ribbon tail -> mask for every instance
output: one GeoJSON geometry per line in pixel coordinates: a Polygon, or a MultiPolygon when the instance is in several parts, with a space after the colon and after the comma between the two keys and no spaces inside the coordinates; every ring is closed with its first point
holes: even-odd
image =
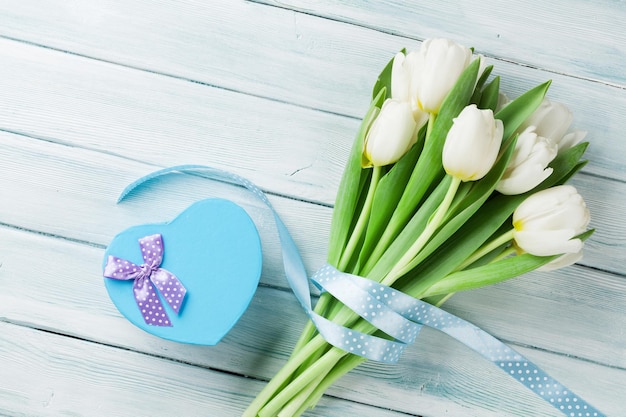
{"type": "Polygon", "coordinates": [[[127,280],[134,279],[141,272],[141,268],[135,264],[129,261],[110,255],[109,254],[103,273],[103,277],[119,280],[127,280]]]}
{"type": "Polygon", "coordinates": [[[173,274],[165,269],[159,268],[151,275],[150,279],[162,295],[164,299],[176,314],[179,314],[181,308],[184,302],[187,291],[186,289],[179,279],[173,274]]]}
{"type": "Polygon", "coordinates": [[[165,327],[171,327],[172,324],[156,291],[150,280],[146,278],[135,279],[133,286],[133,290],[136,302],[142,315],[146,324],[151,325],[165,327]]]}
{"type": "Polygon", "coordinates": [[[118,198],[117,203],[121,202],[129,194],[135,189],[139,187],[146,182],[164,175],[175,172],[185,173],[191,171],[200,170],[199,175],[212,179],[222,180],[227,179],[233,180],[238,184],[243,185],[242,182],[243,178],[238,176],[238,175],[204,165],[190,164],[185,164],[161,169],[146,175],[136,180],[127,186],[122,192],[118,198]]]}

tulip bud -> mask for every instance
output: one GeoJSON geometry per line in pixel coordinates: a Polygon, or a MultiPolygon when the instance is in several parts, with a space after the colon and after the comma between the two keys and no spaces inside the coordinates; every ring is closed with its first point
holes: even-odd
{"type": "Polygon", "coordinates": [[[527,253],[538,256],[547,256],[576,253],[582,249],[583,241],[574,237],[585,231],[588,225],[590,218],[589,212],[583,199],[573,186],[561,185],[535,193],[522,202],[515,211],[513,215],[514,237],[516,244],[527,253]]]}
{"type": "Polygon", "coordinates": [[[485,176],[495,163],[501,144],[503,132],[503,121],[494,119],[492,110],[479,110],[476,105],[469,105],[462,110],[458,117],[453,120],[453,124],[448,133],[443,149],[442,160],[445,171],[449,174],[464,181],[475,181],[485,176]]]}
{"type": "Polygon", "coordinates": [[[416,124],[409,103],[387,98],[384,103],[379,114],[372,124],[367,134],[364,142],[363,163],[363,167],[380,166],[384,166],[397,162],[410,148],[416,142],[416,124]]]}
{"type": "Polygon", "coordinates": [[[557,156],[557,146],[551,141],[536,134],[533,125],[522,132],[518,137],[514,151],[507,167],[501,179],[496,187],[497,191],[503,194],[510,195],[521,194],[532,189],[549,177],[553,170],[547,166],[557,156]]]}
{"type": "Polygon", "coordinates": [[[471,62],[472,52],[469,48],[464,47],[448,39],[428,39],[422,45],[419,52],[422,62],[422,69],[414,87],[416,90],[419,108],[429,113],[437,114],[443,101],[463,72],[471,62]]]}

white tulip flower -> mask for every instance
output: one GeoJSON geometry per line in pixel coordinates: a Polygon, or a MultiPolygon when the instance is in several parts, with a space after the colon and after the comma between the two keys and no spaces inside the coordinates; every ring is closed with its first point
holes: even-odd
{"type": "Polygon", "coordinates": [[[443,101],[457,81],[463,71],[469,66],[472,56],[471,50],[448,39],[428,39],[421,46],[419,53],[421,57],[422,65],[421,71],[414,87],[416,91],[419,108],[428,113],[437,114],[443,101]]]}
{"type": "Polygon", "coordinates": [[[363,167],[382,166],[388,165],[396,162],[409,150],[416,140],[416,132],[417,126],[412,113],[410,103],[392,99],[387,99],[383,104],[379,114],[372,124],[367,134],[364,142],[363,161],[363,167]]]}
{"type": "Polygon", "coordinates": [[[507,195],[512,195],[521,194],[534,188],[550,176],[553,170],[547,166],[557,156],[557,145],[548,139],[536,134],[534,126],[530,126],[520,134],[517,140],[515,148],[507,167],[501,179],[497,185],[496,190],[501,193],[507,195]]]}
{"type": "Polygon", "coordinates": [[[414,51],[406,55],[399,51],[395,56],[392,64],[391,81],[391,98],[402,101],[412,101],[414,97],[412,97],[414,80],[421,69],[420,62],[420,56],[414,51]]]}
{"type": "Polygon", "coordinates": [[[560,185],[535,193],[522,202],[515,211],[513,215],[514,238],[517,246],[527,253],[538,256],[547,256],[577,253],[582,250],[583,242],[575,237],[585,231],[589,223],[590,215],[583,199],[574,187],[569,185],[560,185]]]}
{"type": "Polygon", "coordinates": [[[476,105],[469,105],[464,108],[458,116],[453,120],[453,124],[448,133],[443,148],[442,160],[445,171],[454,177],[464,181],[475,181],[485,176],[496,161],[502,140],[503,130],[503,122],[494,118],[492,110],[479,110],[476,105]]]}
{"type": "Polygon", "coordinates": [[[572,114],[568,107],[561,103],[551,101],[546,97],[539,106],[523,124],[522,122],[521,130],[525,129],[530,126],[535,126],[535,132],[539,135],[552,140],[556,142],[561,139],[569,128],[573,118],[572,114]]]}
{"type": "Polygon", "coordinates": [[[556,143],[559,152],[566,150],[576,145],[582,141],[586,136],[587,132],[578,130],[568,133],[559,140],[556,143]]]}
{"type": "Polygon", "coordinates": [[[550,101],[546,96],[540,105],[526,121],[521,125],[520,130],[524,130],[530,126],[535,126],[535,131],[538,135],[546,138],[550,140],[558,146],[558,151],[561,152],[574,146],[584,139],[586,132],[576,131],[566,134],[572,122],[573,116],[571,112],[567,106],[561,103],[550,101]]]}

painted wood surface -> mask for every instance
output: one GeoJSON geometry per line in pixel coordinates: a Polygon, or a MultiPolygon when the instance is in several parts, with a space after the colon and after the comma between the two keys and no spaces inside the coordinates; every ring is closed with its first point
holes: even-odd
{"type": "MultiPolygon", "coordinates": [[[[169,176],[116,206],[117,194],[132,180],[159,167],[182,163],[203,163],[241,174],[262,186],[294,235],[310,273],[325,261],[330,216],[343,165],[375,78],[383,64],[401,47],[415,47],[425,37],[446,36],[475,47],[489,58],[503,78],[503,90],[513,96],[538,83],[552,78],[550,97],[573,108],[576,127],[589,131],[589,164],[573,182],[587,201],[597,230],[587,245],[585,258],[576,266],[548,273],[534,273],[488,288],[456,295],[445,307],[507,342],[611,416],[626,416],[626,269],[623,255],[626,243],[626,150],[625,31],[620,23],[626,15],[623,2],[559,1],[541,7],[533,2],[444,2],[415,6],[400,1],[372,2],[293,1],[266,4],[240,1],[0,1],[0,416],[173,415],[236,417],[286,359],[305,320],[283,277],[277,236],[269,211],[236,186],[185,176],[169,176]],[[207,196],[227,197],[242,205],[256,222],[263,242],[264,264],[261,285],[247,313],[223,342],[213,348],[182,345],[152,337],[131,326],[115,309],[103,289],[100,267],[105,246],[116,233],[131,225],[170,219],[192,202],[207,196]]],[[[350,373],[333,387],[311,416],[512,416],[559,415],[537,397],[457,343],[434,332],[426,332],[395,367],[369,363],[350,373]]]]}

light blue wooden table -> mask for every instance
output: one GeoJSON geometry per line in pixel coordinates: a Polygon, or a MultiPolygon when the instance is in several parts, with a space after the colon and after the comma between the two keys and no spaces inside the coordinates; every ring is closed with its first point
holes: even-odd
{"type": "MultiPolygon", "coordinates": [[[[427,37],[449,37],[484,54],[503,78],[502,89],[511,96],[552,78],[551,99],[567,103],[575,114],[575,127],[589,131],[589,163],[573,182],[588,203],[597,231],[588,242],[584,259],[576,265],[553,273],[533,273],[493,287],[456,295],[445,307],[480,326],[511,345],[610,416],[626,416],[626,29],[626,4],[622,1],[472,1],[444,2],[288,0],[282,1],[2,0],[0,8],[0,416],[239,416],[267,379],[284,363],[305,320],[285,281],[280,262],[278,239],[268,210],[235,187],[197,178],[163,180],[158,193],[142,193],[116,207],[116,196],[131,180],[161,167],[184,163],[208,164],[247,177],[264,189],[295,237],[311,273],[324,263],[331,211],[343,165],[378,72],[399,48],[416,48],[427,37]],[[103,288],[101,265],[104,248],[116,233],[131,225],[170,219],[189,204],[208,195],[228,198],[242,205],[259,225],[264,251],[264,267],[260,286],[248,311],[228,336],[214,348],[182,345],[156,338],[132,326],[116,310],[103,288]]],[[[448,337],[427,330],[395,366],[368,363],[340,380],[309,416],[558,416],[554,410],[512,379],[448,337]]]]}

